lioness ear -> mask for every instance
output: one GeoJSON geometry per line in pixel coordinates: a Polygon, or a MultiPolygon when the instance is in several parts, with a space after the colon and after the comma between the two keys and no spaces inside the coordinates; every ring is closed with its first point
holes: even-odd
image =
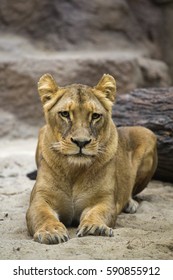
{"type": "Polygon", "coordinates": [[[58,86],[53,78],[50,74],[44,74],[40,79],[38,83],[38,90],[42,103],[44,104],[54,96],[54,95],[58,90],[58,86]]]}
{"type": "Polygon", "coordinates": [[[110,75],[108,74],[104,74],[99,82],[96,86],[95,88],[101,91],[105,94],[107,98],[111,100],[113,102],[115,101],[116,93],[116,82],[114,78],[110,75]]]}

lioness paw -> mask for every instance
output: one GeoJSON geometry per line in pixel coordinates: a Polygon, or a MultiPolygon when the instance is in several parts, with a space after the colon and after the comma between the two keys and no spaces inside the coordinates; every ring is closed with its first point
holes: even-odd
{"type": "Polygon", "coordinates": [[[104,225],[90,224],[84,223],[81,227],[80,225],[77,231],[77,236],[80,237],[88,235],[94,235],[107,236],[111,237],[114,236],[113,231],[113,229],[108,227],[107,226],[103,224],[104,225]]]}
{"type": "Polygon", "coordinates": [[[127,213],[133,214],[137,211],[138,205],[139,205],[137,201],[131,198],[126,205],[123,210],[126,214],[127,213]]]}
{"type": "Polygon", "coordinates": [[[69,240],[69,237],[68,232],[64,225],[61,223],[56,223],[58,224],[46,225],[42,226],[41,228],[37,230],[37,231],[34,235],[34,240],[37,242],[47,244],[57,244],[65,242],[69,240]]]}

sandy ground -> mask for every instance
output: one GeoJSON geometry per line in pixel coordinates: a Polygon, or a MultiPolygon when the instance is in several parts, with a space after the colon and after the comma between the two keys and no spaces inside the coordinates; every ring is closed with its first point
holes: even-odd
{"type": "Polygon", "coordinates": [[[27,232],[25,217],[26,210],[28,206],[30,193],[34,182],[30,180],[26,177],[26,173],[35,169],[34,154],[36,143],[36,139],[31,139],[27,140],[16,140],[11,142],[6,140],[0,141],[0,148],[1,152],[0,159],[0,259],[97,259],[173,259],[173,185],[157,181],[152,181],[147,188],[138,196],[140,200],[140,205],[136,214],[128,214],[122,213],[118,218],[116,227],[114,231],[114,238],[89,236],[81,238],[76,238],[76,228],[70,228],[69,231],[71,239],[67,243],[56,245],[45,245],[34,242],[27,232]]]}

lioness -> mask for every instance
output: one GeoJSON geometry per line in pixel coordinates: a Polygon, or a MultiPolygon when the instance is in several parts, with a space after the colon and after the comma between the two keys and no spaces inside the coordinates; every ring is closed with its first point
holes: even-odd
{"type": "Polygon", "coordinates": [[[46,124],[40,132],[36,154],[36,160],[38,168],[38,172],[35,185],[31,193],[30,204],[27,214],[27,223],[28,229],[35,241],[48,244],[53,244],[67,241],[70,237],[66,228],[74,223],[79,225],[77,231],[77,236],[96,235],[112,236],[117,216],[123,210],[132,214],[136,211],[138,204],[132,197],[139,193],[146,187],[154,172],[157,164],[156,137],[150,130],[142,127],[124,127],[117,129],[111,117],[112,107],[116,94],[116,83],[113,77],[109,75],[104,75],[95,87],[76,84],[60,88],[50,74],[44,74],[38,84],[38,89],[44,109],[46,124]]]}

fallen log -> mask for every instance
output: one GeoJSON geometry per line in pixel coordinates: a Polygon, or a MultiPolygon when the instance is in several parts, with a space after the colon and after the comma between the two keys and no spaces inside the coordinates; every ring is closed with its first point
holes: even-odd
{"type": "Polygon", "coordinates": [[[156,134],[158,141],[158,167],[155,174],[154,178],[165,181],[173,182],[173,87],[171,88],[161,88],[141,89],[137,89],[131,93],[122,95],[118,95],[116,104],[113,108],[113,119],[117,126],[127,126],[140,125],[146,127],[150,129],[156,134]]]}

